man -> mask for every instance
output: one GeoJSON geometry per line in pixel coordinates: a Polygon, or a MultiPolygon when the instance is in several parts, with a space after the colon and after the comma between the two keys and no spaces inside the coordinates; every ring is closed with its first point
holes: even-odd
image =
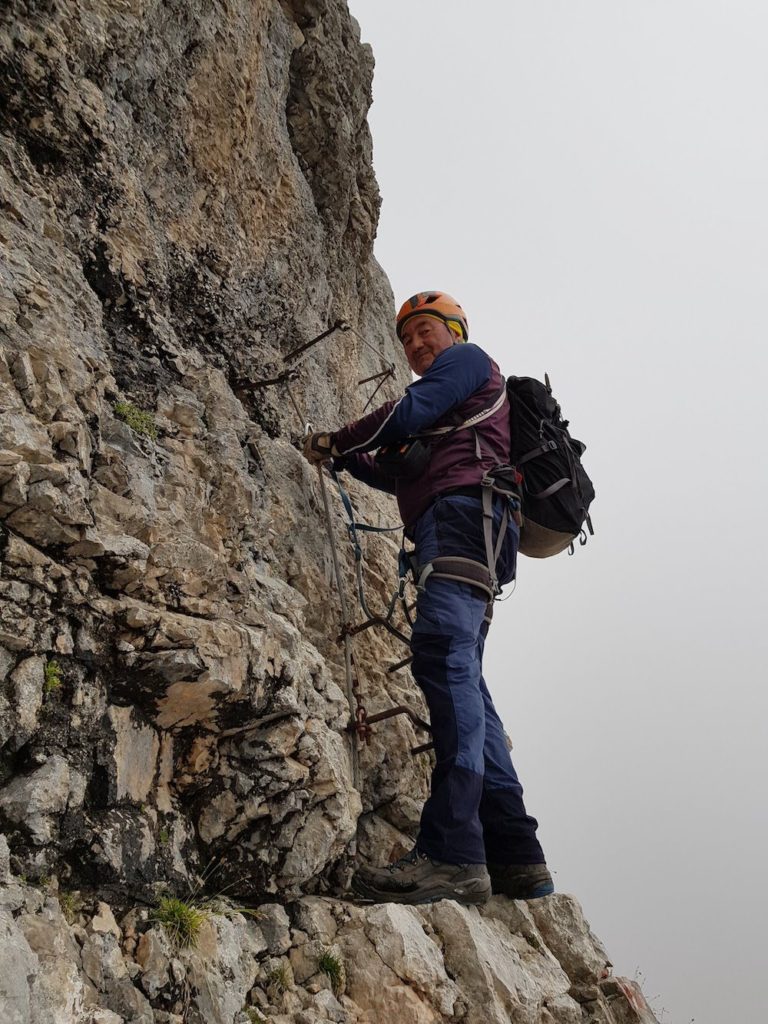
{"type": "MultiPolygon", "coordinates": [[[[358,870],[352,884],[357,893],[372,900],[419,903],[450,897],[465,903],[483,903],[494,891],[516,898],[535,898],[555,891],[536,833],[537,821],[527,814],[502,725],[482,677],[482,653],[488,626],[488,593],[479,586],[436,572],[422,576],[411,643],[413,675],[425,696],[430,713],[436,760],[416,844],[410,854],[386,868],[358,870]]],[[[330,459],[367,484],[395,493],[407,535],[414,543],[416,565],[426,567],[436,558],[468,559],[482,568],[488,564],[480,484],[487,472],[510,461],[509,409],[500,369],[479,347],[468,343],[468,322],[460,305],[446,293],[424,292],[409,298],[398,313],[396,329],[412,371],[420,378],[407,388],[403,397],[334,432],[313,434],[305,442],[305,455],[314,464],[330,459]],[[371,451],[425,433],[430,443],[429,463],[404,476],[385,477],[371,451]]],[[[504,510],[508,498],[497,494],[493,501],[494,547],[498,552],[494,573],[499,586],[514,579],[520,529],[504,510]]]]}

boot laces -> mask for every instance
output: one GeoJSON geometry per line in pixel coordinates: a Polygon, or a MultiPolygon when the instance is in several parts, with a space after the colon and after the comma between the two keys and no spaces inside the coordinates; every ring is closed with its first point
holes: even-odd
{"type": "Polygon", "coordinates": [[[396,871],[402,871],[424,859],[427,859],[426,855],[420,852],[415,845],[411,851],[388,866],[389,871],[393,873],[396,871]]]}

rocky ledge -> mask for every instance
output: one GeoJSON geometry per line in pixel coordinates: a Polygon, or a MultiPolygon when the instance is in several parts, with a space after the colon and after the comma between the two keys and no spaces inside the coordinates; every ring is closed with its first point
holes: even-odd
{"type": "Polygon", "coordinates": [[[416,908],[393,904],[364,906],[322,897],[304,897],[290,903],[266,903],[251,911],[222,898],[189,899],[182,908],[133,908],[116,913],[107,902],[81,892],[53,892],[24,884],[9,873],[7,850],[0,839],[0,941],[4,959],[0,979],[0,1018],[7,1024],[192,1024],[378,1024],[391,1021],[413,1024],[648,1024],[656,1021],[635,982],[613,976],[605,950],[591,932],[575,899],[562,894],[527,903],[494,896],[483,908],[465,908],[450,900],[416,908]]]}

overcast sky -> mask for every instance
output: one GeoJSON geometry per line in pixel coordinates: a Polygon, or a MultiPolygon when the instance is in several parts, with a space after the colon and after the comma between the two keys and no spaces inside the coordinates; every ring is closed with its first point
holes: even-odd
{"type": "Polygon", "coordinates": [[[508,374],[550,376],[576,436],[587,442],[586,465],[596,484],[595,538],[572,558],[521,560],[517,590],[497,611],[486,652],[486,678],[515,743],[514,758],[559,888],[574,893],[623,974],[638,975],[663,1024],[745,1024],[765,1020],[768,823],[765,798],[768,706],[768,538],[763,527],[768,497],[766,386],[768,307],[768,7],[763,0],[476,0],[468,2],[349,0],[376,58],[371,128],[383,207],[376,251],[400,302],[416,291],[436,288],[454,293],[468,313],[471,339],[486,349],[508,374]]]}

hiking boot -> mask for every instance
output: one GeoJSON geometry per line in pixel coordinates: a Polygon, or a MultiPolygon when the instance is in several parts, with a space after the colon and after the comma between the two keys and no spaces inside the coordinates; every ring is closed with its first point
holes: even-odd
{"type": "Polygon", "coordinates": [[[420,904],[431,903],[441,899],[452,899],[465,904],[478,904],[486,902],[491,894],[491,883],[485,864],[450,864],[433,860],[414,848],[408,855],[384,868],[362,868],[354,874],[351,885],[354,892],[365,899],[377,902],[394,902],[408,904],[420,904]]]}
{"type": "Polygon", "coordinates": [[[500,865],[488,864],[493,894],[503,894],[513,899],[527,900],[534,899],[549,895],[554,892],[554,886],[552,878],[546,864],[506,865],[500,865]]]}

